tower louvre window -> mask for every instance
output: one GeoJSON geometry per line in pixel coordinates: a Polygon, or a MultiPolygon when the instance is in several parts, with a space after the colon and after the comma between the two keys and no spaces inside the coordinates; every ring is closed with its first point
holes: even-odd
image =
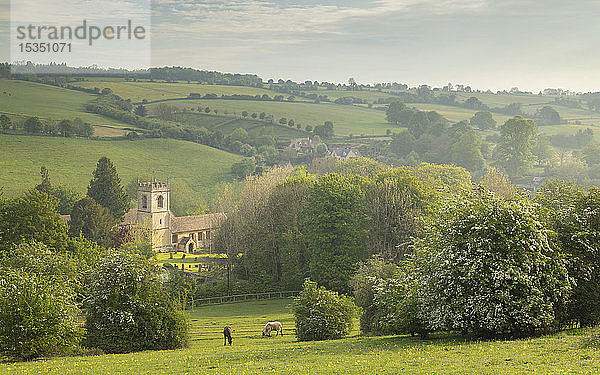
{"type": "Polygon", "coordinates": [[[162,195],[161,195],[159,196],[158,196],[157,200],[157,204],[158,208],[163,208],[164,204],[164,199],[162,195]]]}
{"type": "Polygon", "coordinates": [[[142,196],[141,203],[141,207],[145,209],[146,207],[147,209],[147,198],[144,194],[144,196],[142,196]]]}

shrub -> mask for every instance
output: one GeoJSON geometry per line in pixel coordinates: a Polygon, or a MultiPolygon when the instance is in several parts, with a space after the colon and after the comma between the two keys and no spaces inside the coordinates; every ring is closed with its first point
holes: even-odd
{"type": "Polygon", "coordinates": [[[375,256],[360,264],[356,273],[350,281],[350,286],[352,287],[357,305],[362,308],[362,312],[360,320],[360,328],[363,333],[378,333],[380,330],[377,324],[377,317],[378,313],[374,305],[375,291],[375,284],[381,280],[385,280],[393,278],[397,270],[397,265],[388,263],[379,256],[375,256]]]}
{"type": "Polygon", "coordinates": [[[549,226],[556,234],[556,239],[562,250],[567,254],[569,275],[575,280],[575,284],[568,311],[569,320],[577,322],[582,326],[591,326],[600,323],[600,260],[597,256],[600,252],[600,188],[591,188],[586,192],[583,186],[576,185],[570,182],[555,180],[544,183],[535,199],[542,204],[544,216],[549,226]]]}
{"type": "Polygon", "coordinates": [[[153,265],[141,257],[121,252],[112,252],[98,266],[92,279],[87,305],[88,309],[86,324],[86,345],[98,348],[109,353],[121,353],[145,350],[157,350],[181,348],[188,344],[188,329],[185,315],[175,300],[168,295],[161,284],[161,269],[153,265]]]}
{"type": "Polygon", "coordinates": [[[537,207],[525,201],[504,201],[480,189],[465,197],[459,198],[444,205],[438,218],[429,227],[423,239],[417,241],[417,262],[419,269],[419,294],[423,316],[432,329],[460,330],[464,333],[469,332],[479,336],[491,336],[504,333],[517,334],[530,334],[536,331],[551,328],[556,322],[557,315],[564,306],[570,287],[564,260],[549,244],[547,232],[533,214],[537,207]]]}
{"type": "Polygon", "coordinates": [[[427,335],[428,331],[425,326],[420,316],[420,306],[417,294],[417,286],[412,264],[408,262],[404,262],[398,270],[396,277],[389,279],[379,279],[374,285],[375,292],[373,304],[377,319],[376,324],[380,332],[390,334],[414,334],[419,333],[422,337],[427,335]]]}
{"type": "Polygon", "coordinates": [[[419,333],[423,335],[427,332],[418,316],[419,310],[414,272],[414,266],[409,262],[403,262],[399,265],[388,263],[376,256],[360,266],[358,271],[351,281],[358,305],[363,309],[360,322],[362,333],[387,334],[394,334],[419,333]]]}
{"type": "Polygon", "coordinates": [[[326,289],[307,279],[305,280],[303,289],[295,299],[294,308],[294,312],[296,327],[296,336],[301,341],[336,339],[349,334],[353,325],[353,319],[358,312],[358,308],[354,303],[351,298],[326,289]]]}
{"type": "Polygon", "coordinates": [[[81,336],[75,322],[75,317],[77,310],[74,300],[75,293],[68,285],[48,278],[40,274],[30,273],[8,268],[0,268],[0,354],[12,359],[27,360],[41,356],[72,350],[76,348],[81,336]]]}

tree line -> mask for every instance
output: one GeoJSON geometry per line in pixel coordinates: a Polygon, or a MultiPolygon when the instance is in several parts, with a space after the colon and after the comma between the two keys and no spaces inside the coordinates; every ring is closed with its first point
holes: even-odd
{"type": "Polygon", "coordinates": [[[600,304],[595,296],[598,286],[596,253],[600,250],[600,190],[558,180],[548,181],[533,199],[513,186],[505,175],[492,167],[477,184],[471,183],[471,174],[459,167],[425,164],[413,167],[390,168],[371,161],[358,159],[351,162],[333,162],[312,166],[312,173],[305,169],[279,169],[249,180],[240,198],[217,237],[217,246],[228,254],[234,284],[249,285],[258,290],[267,288],[288,290],[302,287],[307,278],[328,289],[347,294],[353,293],[357,304],[362,307],[361,327],[364,332],[426,334],[438,331],[456,331],[480,337],[504,335],[528,335],[578,325],[585,326],[600,323],[600,304]]]}

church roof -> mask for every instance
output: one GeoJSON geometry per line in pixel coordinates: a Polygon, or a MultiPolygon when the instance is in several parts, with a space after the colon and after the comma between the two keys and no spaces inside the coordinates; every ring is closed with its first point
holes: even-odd
{"type": "Polygon", "coordinates": [[[215,213],[211,214],[177,217],[171,214],[171,232],[176,233],[189,232],[220,227],[222,223],[226,218],[225,213],[215,213]]]}
{"type": "MultiPolygon", "coordinates": [[[[170,213],[170,231],[175,234],[178,233],[191,232],[203,230],[219,228],[226,218],[225,213],[217,213],[200,215],[177,217],[170,213]]],[[[122,225],[133,225],[137,224],[137,209],[130,209],[125,215],[122,225]]]]}

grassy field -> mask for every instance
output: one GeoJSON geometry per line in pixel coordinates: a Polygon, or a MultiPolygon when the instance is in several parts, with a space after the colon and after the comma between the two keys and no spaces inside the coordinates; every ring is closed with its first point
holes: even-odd
{"type": "Polygon", "coordinates": [[[231,115],[221,116],[209,115],[208,114],[189,111],[177,114],[176,121],[199,127],[204,127],[211,130],[218,130],[226,136],[232,133],[235,129],[240,128],[246,129],[248,133],[252,138],[261,135],[269,135],[274,137],[276,141],[289,141],[291,138],[304,137],[308,134],[304,130],[300,130],[295,127],[283,126],[275,122],[272,124],[264,121],[249,119],[241,119],[237,116],[231,115]]]}
{"type": "Polygon", "coordinates": [[[5,196],[14,196],[38,184],[40,166],[45,165],[49,170],[52,183],[67,185],[81,192],[85,191],[97,162],[101,156],[106,156],[113,161],[124,185],[126,185],[138,177],[147,178],[151,168],[161,178],[171,177],[172,185],[173,205],[181,204],[178,199],[207,201],[219,183],[233,180],[230,170],[232,164],[241,158],[235,155],[195,143],[165,139],[148,139],[136,141],[100,141],[68,138],[29,136],[0,135],[0,184],[3,188],[5,196]]]}
{"type": "Polygon", "coordinates": [[[282,374],[520,374],[528,373],[551,374],[592,374],[600,372],[600,357],[596,347],[585,348],[582,344],[591,331],[575,331],[537,338],[500,341],[465,341],[459,337],[444,335],[425,340],[403,336],[371,337],[360,336],[357,329],[346,339],[318,342],[298,342],[293,334],[293,319],[290,309],[291,299],[259,301],[204,306],[191,311],[190,316],[192,342],[189,348],[181,350],[133,353],[129,354],[55,358],[40,361],[0,365],[0,373],[7,374],[239,374],[277,373],[282,374]],[[284,337],[261,337],[261,329],[268,320],[280,320],[284,328],[284,337]],[[233,327],[233,346],[223,347],[222,329],[226,324],[233,327]]]}
{"type": "Polygon", "coordinates": [[[99,115],[85,112],[85,105],[94,99],[94,95],[47,85],[30,82],[14,80],[0,79],[0,112],[20,116],[37,116],[41,118],[48,118],[56,120],[79,118],[94,125],[106,125],[116,127],[131,127],[131,125],[99,115]]]}
{"type": "Polygon", "coordinates": [[[106,81],[88,81],[73,83],[78,86],[88,88],[109,88],[116,94],[126,99],[130,99],[134,102],[140,102],[144,99],[150,101],[174,98],[182,98],[187,97],[191,93],[198,93],[202,95],[213,93],[219,95],[231,95],[235,94],[246,95],[261,95],[266,94],[272,97],[277,94],[271,91],[259,88],[239,86],[212,85],[208,85],[193,83],[184,83],[144,82],[130,82],[114,80],[106,81]]]}
{"type": "MultiPolygon", "coordinates": [[[[459,107],[442,105],[437,104],[415,103],[410,103],[409,106],[414,107],[420,110],[429,111],[435,111],[439,113],[451,122],[457,122],[470,119],[478,111],[459,107]]],[[[494,113],[492,115],[496,121],[498,126],[503,124],[507,120],[511,118],[511,116],[507,116],[494,113]]]]}
{"type": "MultiPolygon", "coordinates": [[[[333,121],[336,135],[360,134],[371,135],[383,135],[390,126],[385,119],[385,112],[377,110],[357,107],[327,104],[252,101],[230,100],[219,100],[196,100],[174,101],[169,103],[182,108],[195,109],[199,106],[216,109],[221,113],[228,112],[228,114],[240,113],[245,110],[251,114],[263,112],[273,115],[276,121],[283,117],[287,119],[292,119],[303,126],[309,125],[313,126],[320,125],[325,121],[333,121]]],[[[149,109],[157,104],[148,105],[149,109]]]]}

